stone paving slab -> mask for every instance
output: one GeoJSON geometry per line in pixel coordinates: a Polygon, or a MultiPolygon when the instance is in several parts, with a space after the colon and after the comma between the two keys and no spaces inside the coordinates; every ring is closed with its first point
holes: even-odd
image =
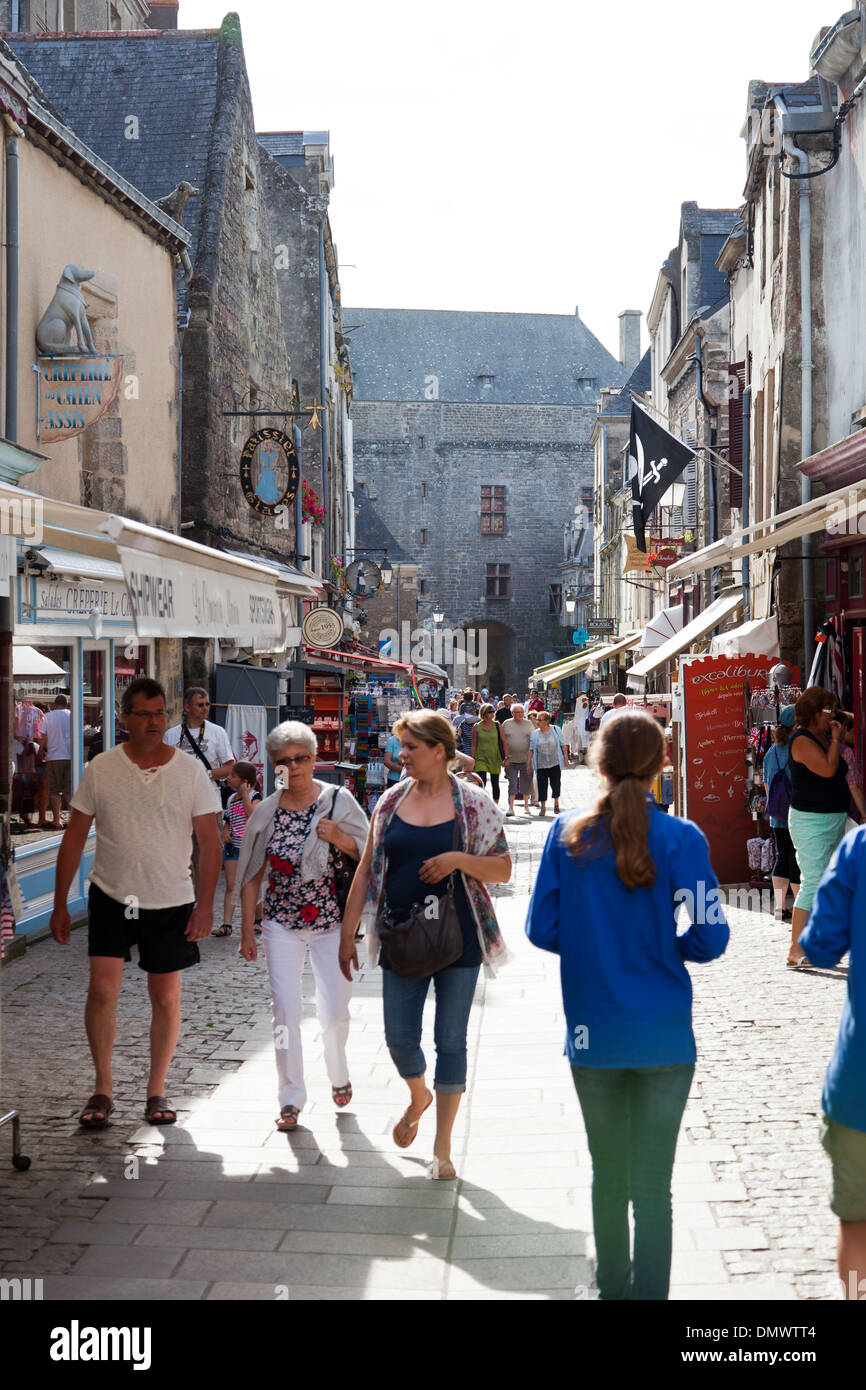
{"type": "MultiPolygon", "coordinates": [[[[506,824],[515,864],[513,884],[494,890],[504,932],[517,959],[494,981],[481,980],[470,1022],[470,1078],[454,1135],[459,1182],[434,1183],[425,1175],[433,1132],[428,1115],[410,1152],[396,1152],[390,1133],[407,1100],[383,1041],[379,973],[365,968],[355,990],[350,1050],[355,1097],[348,1113],[333,1110],[307,975],[303,1033],[310,1097],[297,1133],[275,1134],[276,1093],[265,967],[248,968],[222,940],[202,942],[202,965],[184,978],[183,1031],[168,1090],[181,1119],[173,1129],[142,1124],[149,1005],[142,972],[128,970],[121,991],[114,1122],[98,1135],[79,1131],[75,1117],[92,1088],[81,1014],[87,969],[85,933],[77,932],[66,950],[44,941],[3,969],[4,1099],[22,1110],[25,1148],[34,1161],[27,1175],[0,1169],[0,1273],[44,1277],[48,1298],[311,1301],[500,1300],[557,1301],[592,1298],[590,1168],[583,1124],[566,1061],[557,958],[530,948],[522,932],[526,902],[550,821],[517,817],[506,824]]],[[[846,972],[785,972],[786,929],[769,917],[739,909],[731,913],[732,939],[726,957],[708,967],[692,967],[699,1063],[683,1124],[674,1176],[673,1300],[839,1298],[834,1266],[835,1222],[827,1207],[828,1166],[817,1140],[822,1075],[833,1047],[846,972]]],[[[581,769],[565,775],[565,805],[591,800],[591,775],[581,769]]],[[[424,1045],[431,1057],[432,1007],[426,1008],[424,1045]]]]}

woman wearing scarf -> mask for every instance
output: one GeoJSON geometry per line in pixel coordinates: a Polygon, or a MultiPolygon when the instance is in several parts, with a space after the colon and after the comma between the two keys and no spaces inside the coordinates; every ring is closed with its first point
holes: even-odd
{"type": "Polygon", "coordinates": [[[339,964],[348,981],[359,967],[354,934],[361,921],[368,938],[371,963],[381,957],[377,925],[380,909],[387,907],[390,917],[405,920],[418,905],[445,896],[449,877],[454,874],[454,895],[462,936],[463,952],[453,963],[429,976],[408,979],[390,968],[386,952],[382,952],[383,1000],[386,1041],[395,1065],[409,1088],[411,1103],[393,1131],[394,1144],[405,1149],[415,1140],[421,1116],[434,1100],[426,1082],[426,1062],[421,1046],[423,1008],[432,978],[436,999],[435,1025],[436,1067],[433,1085],[437,1102],[432,1178],[451,1179],[457,1176],[451,1157],[451,1135],[461,1097],[466,1087],[468,1021],[481,964],[492,974],[511,957],[501,936],[486,885],[510,879],[511,862],[503,829],[504,816],[484,790],[460,781],[448,770],[455,757],[455,734],[450,722],[440,714],[416,712],[398,720],[393,729],[401,741],[405,780],[384,793],[375,807],[366,846],[344,912],[339,964]]]}

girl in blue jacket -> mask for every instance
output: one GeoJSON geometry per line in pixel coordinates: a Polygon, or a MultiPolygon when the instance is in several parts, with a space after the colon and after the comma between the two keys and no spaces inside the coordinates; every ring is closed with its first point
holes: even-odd
{"type": "Polygon", "coordinates": [[[657,723],[645,713],[626,711],[606,725],[597,742],[597,766],[607,785],[594,810],[559,816],[548,836],[529,908],[526,931],[534,945],[559,955],[567,1026],[566,1049],[584,1119],[593,1166],[592,1204],[600,1298],[662,1300],[668,1297],[672,1238],[671,1177],[678,1134],[695,1067],[691,982],[685,961],[710,962],[725,951],[729,933],[705,837],[695,824],[664,815],[649,790],[664,761],[663,735],[657,723]],[[678,936],[677,914],[683,905],[691,926],[678,936]],[[634,1253],[630,1251],[628,1208],[631,1199],[634,1217],[634,1253]]]}

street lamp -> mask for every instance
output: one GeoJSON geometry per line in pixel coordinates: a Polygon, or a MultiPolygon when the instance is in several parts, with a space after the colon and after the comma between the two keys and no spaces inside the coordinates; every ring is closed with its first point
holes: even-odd
{"type": "Polygon", "coordinates": [[[393,569],[386,552],[383,559],[379,566],[383,586],[387,588],[391,584],[393,576],[393,569]]]}
{"type": "Polygon", "coordinates": [[[434,623],[439,624],[444,621],[444,612],[440,604],[434,604],[432,617],[433,616],[434,623]]]}
{"type": "Polygon", "coordinates": [[[575,611],[576,603],[576,593],[573,588],[569,588],[566,592],[565,597],[565,608],[567,616],[572,617],[575,611]]]}

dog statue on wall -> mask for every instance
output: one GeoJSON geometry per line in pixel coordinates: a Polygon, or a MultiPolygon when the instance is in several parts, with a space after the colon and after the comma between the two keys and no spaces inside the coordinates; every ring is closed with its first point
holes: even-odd
{"type": "Polygon", "coordinates": [[[183,225],[183,215],[186,204],[190,197],[200,197],[200,190],[187,181],[183,180],[169,194],[162,198],[154,200],[155,205],[176,221],[183,225]]]}
{"type": "Polygon", "coordinates": [[[96,355],[96,350],[86,312],[86,303],[79,286],[81,282],[92,278],[95,272],[69,263],[65,267],[54,295],[36,329],[36,345],[41,356],[68,356],[80,354],[96,355]],[[72,346],[73,333],[77,343],[77,348],[72,346]]]}

